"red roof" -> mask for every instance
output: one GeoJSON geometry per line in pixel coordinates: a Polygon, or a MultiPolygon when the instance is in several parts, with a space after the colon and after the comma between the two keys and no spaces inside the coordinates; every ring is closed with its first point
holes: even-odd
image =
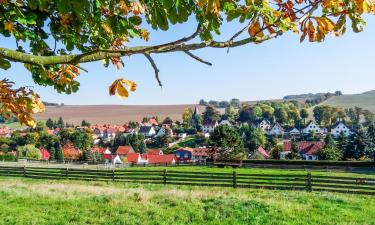
{"type": "MultiPolygon", "coordinates": [[[[323,142],[315,141],[302,141],[297,143],[297,147],[300,153],[308,155],[314,155],[324,147],[324,143],[323,142]]],[[[284,144],[284,151],[291,151],[291,147],[292,143],[291,141],[285,141],[284,144]]]]}
{"type": "Polygon", "coordinates": [[[50,158],[50,153],[45,149],[40,149],[41,157],[40,159],[43,160],[49,160],[50,158]]]}
{"type": "Polygon", "coordinates": [[[206,148],[194,148],[193,151],[193,155],[196,156],[207,156],[212,155],[212,149],[206,148]]]}
{"type": "Polygon", "coordinates": [[[162,153],[163,152],[159,149],[148,149],[147,154],[150,155],[161,155],[162,153]]]}
{"type": "Polygon", "coordinates": [[[262,147],[260,146],[258,149],[258,151],[263,157],[268,158],[270,157],[269,153],[262,147]]]}
{"type": "Polygon", "coordinates": [[[128,153],[127,156],[127,161],[130,163],[137,163],[140,155],[139,153],[128,153]]]}
{"type": "Polygon", "coordinates": [[[173,164],[176,159],[174,154],[167,154],[165,155],[148,155],[148,163],[151,164],[173,164]]]}
{"type": "Polygon", "coordinates": [[[119,146],[116,152],[116,154],[120,155],[125,156],[129,153],[130,153],[134,152],[133,148],[130,146],[119,146]]]}

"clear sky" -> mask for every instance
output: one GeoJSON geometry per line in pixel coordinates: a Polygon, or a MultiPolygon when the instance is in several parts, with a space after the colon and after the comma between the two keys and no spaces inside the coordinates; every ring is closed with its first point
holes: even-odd
{"type": "MultiPolygon", "coordinates": [[[[193,52],[197,55],[213,63],[211,67],[200,63],[181,53],[172,53],[153,56],[160,70],[160,76],[164,86],[160,88],[154,78],[154,73],[148,61],[141,55],[124,58],[125,67],[120,70],[116,70],[111,66],[105,69],[101,62],[82,64],[89,72],[83,72],[78,79],[81,83],[80,89],[77,93],[69,95],[59,94],[51,87],[43,87],[33,84],[30,74],[24,69],[22,64],[13,63],[13,67],[4,74],[2,70],[0,77],[5,76],[21,85],[29,85],[34,86],[34,90],[39,93],[44,101],[71,104],[127,104],[131,105],[138,104],[175,104],[196,103],[202,98],[206,99],[225,100],[236,98],[244,100],[277,99],[289,94],[324,92],[340,90],[345,94],[358,93],[375,89],[375,76],[374,72],[375,62],[375,16],[366,19],[367,24],[363,32],[355,34],[351,31],[341,37],[328,37],[324,43],[311,43],[307,42],[300,44],[298,35],[290,33],[278,38],[258,45],[252,44],[236,48],[232,48],[228,55],[225,49],[206,49],[193,52]],[[112,81],[120,77],[124,77],[138,82],[138,89],[135,93],[131,93],[129,99],[123,100],[108,94],[108,87],[112,81]]],[[[169,32],[157,31],[151,32],[151,44],[161,43],[189,35],[196,29],[193,23],[172,27],[169,32]]],[[[224,40],[236,33],[236,28],[226,24],[223,28],[223,36],[218,39],[224,40]]],[[[13,47],[15,42],[2,37],[0,46],[13,47]]]]}

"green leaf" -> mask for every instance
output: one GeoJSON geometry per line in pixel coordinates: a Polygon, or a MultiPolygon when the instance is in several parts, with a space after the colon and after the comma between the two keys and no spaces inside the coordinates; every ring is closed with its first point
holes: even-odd
{"type": "Polygon", "coordinates": [[[6,70],[10,68],[11,67],[11,63],[9,61],[2,58],[0,58],[0,68],[6,70]]]}

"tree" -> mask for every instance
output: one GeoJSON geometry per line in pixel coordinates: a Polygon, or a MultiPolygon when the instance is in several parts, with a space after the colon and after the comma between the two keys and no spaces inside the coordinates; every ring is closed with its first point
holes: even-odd
{"type": "Polygon", "coordinates": [[[309,113],[307,109],[305,108],[304,108],[300,110],[300,116],[303,120],[304,122],[304,126],[306,126],[306,120],[309,116],[309,113]]]}
{"type": "Polygon", "coordinates": [[[252,119],[252,113],[251,106],[247,104],[245,105],[243,105],[239,112],[239,118],[238,118],[240,122],[247,122],[249,123],[252,119]]]}
{"type": "MultiPolygon", "coordinates": [[[[104,60],[104,67],[112,63],[117,69],[123,65],[122,56],[143,55],[155,71],[155,78],[160,86],[159,70],[151,54],[162,54],[180,52],[210,66],[210,63],[193,54],[192,51],[205,48],[225,48],[236,47],[254,43],[258,44],[278,37],[289,31],[300,31],[302,42],[307,37],[310,42],[319,42],[324,40],[325,36],[333,33],[338,36],[346,31],[346,17],[350,18],[353,31],[358,32],[362,31],[364,13],[374,13],[375,9],[373,1],[355,1],[350,4],[345,0],[330,1],[310,0],[298,0],[286,2],[275,0],[269,2],[257,1],[238,1],[215,0],[181,1],[177,4],[165,0],[145,1],[116,0],[109,2],[104,0],[88,1],[59,1],[45,0],[41,1],[2,1],[0,23],[3,25],[0,30],[1,36],[15,38],[17,48],[12,49],[7,46],[0,46],[0,68],[8,69],[12,66],[11,62],[22,63],[31,74],[34,81],[39,85],[52,86],[59,92],[70,94],[78,91],[79,85],[77,78],[85,69],[77,64],[104,60]],[[136,42],[140,39],[148,41],[150,37],[149,32],[146,28],[157,30],[168,30],[172,24],[189,22],[198,24],[196,29],[189,36],[157,45],[134,46],[128,42],[136,42]],[[230,24],[239,22],[245,24],[247,29],[234,30],[235,35],[225,41],[216,41],[214,34],[220,34],[223,19],[230,24]],[[239,34],[247,31],[248,37],[239,34]],[[194,43],[188,42],[196,38],[194,43]]],[[[12,114],[22,122],[32,127],[36,123],[32,118],[33,113],[44,111],[44,106],[38,95],[27,87],[14,88],[11,81],[4,79],[0,84],[2,112],[6,118],[12,114]]],[[[130,91],[136,91],[136,83],[123,79],[117,79],[110,87],[110,95],[128,96],[130,91]]]]}
{"type": "Polygon", "coordinates": [[[275,109],[274,116],[277,122],[281,124],[286,124],[288,121],[288,115],[286,109],[284,107],[280,107],[275,109]]]}
{"type": "Polygon", "coordinates": [[[220,119],[220,112],[216,110],[213,106],[209,105],[208,105],[203,113],[203,123],[210,123],[221,120],[220,119]]]}
{"type": "Polygon", "coordinates": [[[325,147],[318,152],[318,159],[321,160],[340,160],[342,157],[342,153],[335,145],[331,144],[327,145],[325,145],[325,147]]]}
{"type": "Polygon", "coordinates": [[[183,121],[185,124],[189,124],[189,125],[191,124],[193,112],[192,109],[187,107],[187,108],[184,109],[182,116],[183,121]]]}
{"type": "Polygon", "coordinates": [[[228,120],[232,122],[236,121],[238,118],[238,111],[239,113],[238,109],[232,106],[230,106],[225,109],[225,113],[222,118],[223,119],[224,119],[228,120]]]}
{"type": "Polygon", "coordinates": [[[147,152],[147,146],[145,142],[146,141],[142,141],[141,143],[140,141],[140,144],[138,148],[138,151],[141,155],[142,154],[147,152]]]}
{"type": "Polygon", "coordinates": [[[203,99],[202,99],[199,101],[199,105],[207,105],[207,102],[203,99]]]}
{"type": "Polygon", "coordinates": [[[264,147],[266,143],[266,137],[263,131],[259,128],[257,128],[251,125],[245,125],[240,129],[242,130],[242,134],[241,136],[243,137],[244,145],[247,149],[249,153],[250,154],[251,154],[261,146],[264,147]]]}
{"type": "Polygon", "coordinates": [[[234,107],[235,108],[240,108],[241,104],[240,100],[236,98],[234,98],[230,100],[230,106],[234,107]]]}
{"type": "Polygon", "coordinates": [[[84,120],[82,120],[81,125],[81,126],[86,127],[88,127],[92,125],[84,120]]]}
{"type": "Polygon", "coordinates": [[[169,117],[167,117],[163,120],[163,124],[167,124],[172,125],[173,124],[173,120],[169,117]]]}
{"type": "Polygon", "coordinates": [[[348,139],[346,135],[345,134],[341,132],[337,139],[336,146],[339,150],[340,151],[342,156],[344,157],[344,154],[347,148],[348,143],[348,139]]]}
{"type": "Polygon", "coordinates": [[[274,159],[280,159],[280,155],[283,150],[283,146],[281,145],[276,145],[271,151],[271,158],[274,159]]]}
{"type": "Polygon", "coordinates": [[[217,159],[222,160],[236,160],[245,158],[246,156],[244,149],[244,145],[242,140],[238,132],[234,129],[228,126],[224,125],[219,125],[214,131],[210,137],[209,142],[212,147],[217,155],[217,159]]]}
{"type": "Polygon", "coordinates": [[[50,129],[53,129],[54,127],[54,123],[52,119],[50,118],[48,118],[46,122],[46,126],[50,129]]]}
{"type": "Polygon", "coordinates": [[[300,155],[297,144],[294,142],[292,142],[291,145],[291,150],[289,154],[287,156],[288,159],[293,160],[300,159],[300,155]]]}
{"type": "Polygon", "coordinates": [[[357,130],[352,139],[347,146],[347,148],[344,154],[344,158],[347,159],[360,159],[364,157],[366,152],[367,144],[367,139],[366,134],[362,128],[361,128],[357,130]]]}
{"type": "Polygon", "coordinates": [[[17,151],[18,157],[23,158],[39,160],[41,158],[41,154],[39,150],[33,145],[29,144],[27,145],[18,147],[17,151]]]}
{"type": "Polygon", "coordinates": [[[57,122],[57,126],[60,128],[64,128],[65,126],[64,122],[62,118],[63,117],[59,117],[59,118],[57,122]]]}

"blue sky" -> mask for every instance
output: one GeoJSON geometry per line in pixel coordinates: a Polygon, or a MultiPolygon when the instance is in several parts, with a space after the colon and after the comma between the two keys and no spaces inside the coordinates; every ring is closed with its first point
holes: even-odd
{"type": "MultiPolygon", "coordinates": [[[[83,72],[78,79],[81,83],[80,90],[72,95],[59,94],[51,87],[42,87],[34,84],[29,73],[24,69],[22,64],[13,63],[13,67],[8,71],[1,73],[1,77],[6,77],[22,85],[34,86],[34,90],[39,93],[44,101],[81,105],[94,104],[114,104],[135,105],[150,104],[154,105],[196,103],[202,98],[206,99],[225,100],[236,98],[244,100],[277,99],[289,94],[324,92],[340,90],[345,94],[359,93],[370,90],[375,89],[374,58],[375,17],[366,18],[367,24],[363,33],[355,34],[351,31],[341,37],[328,37],[324,43],[313,43],[305,42],[300,45],[298,35],[289,33],[279,38],[257,45],[253,44],[231,49],[228,55],[225,49],[206,49],[193,52],[197,55],[213,63],[211,67],[200,63],[181,53],[171,53],[163,55],[153,55],[160,70],[160,76],[164,86],[160,88],[154,78],[154,73],[148,61],[141,55],[124,57],[125,67],[120,70],[116,70],[111,66],[105,69],[100,61],[81,65],[88,69],[88,73],[83,72]],[[129,99],[124,100],[108,95],[108,87],[112,81],[122,77],[138,82],[138,89],[135,93],[131,93],[129,99]]],[[[150,44],[161,43],[189,35],[195,30],[195,25],[190,23],[173,27],[168,32],[158,31],[152,31],[150,44]]],[[[236,32],[236,26],[226,24],[223,28],[223,36],[218,39],[226,39],[236,32]]],[[[14,41],[1,39],[1,46],[14,46],[14,41]]]]}

